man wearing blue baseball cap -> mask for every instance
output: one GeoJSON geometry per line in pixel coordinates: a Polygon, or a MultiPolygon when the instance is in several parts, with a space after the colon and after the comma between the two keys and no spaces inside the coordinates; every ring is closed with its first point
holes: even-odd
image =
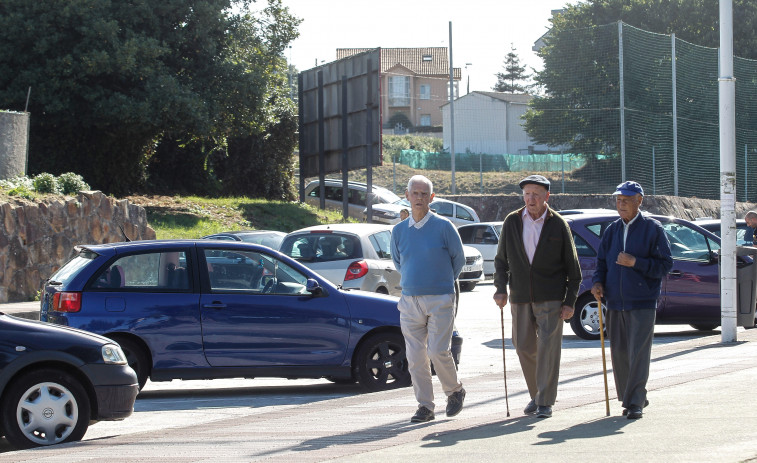
{"type": "Polygon", "coordinates": [[[597,267],[593,276],[592,293],[598,301],[606,299],[607,316],[606,326],[611,345],[611,356],[618,400],[623,402],[623,413],[629,420],[642,418],[644,407],[648,405],[646,385],[648,379],[657,303],[661,292],[662,280],[672,267],[671,249],[662,225],[656,220],[646,217],[639,212],[644,193],[640,183],[627,181],[618,185],[614,194],[620,219],[612,223],[603,234],[598,252],[597,267]]]}

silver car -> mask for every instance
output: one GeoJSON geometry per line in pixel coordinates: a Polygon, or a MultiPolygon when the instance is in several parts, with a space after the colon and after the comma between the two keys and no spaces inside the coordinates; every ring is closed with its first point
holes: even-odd
{"type": "MultiPolygon", "coordinates": [[[[448,219],[457,227],[468,224],[481,222],[475,210],[468,206],[458,202],[438,198],[431,202],[429,206],[435,213],[448,219]]],[[[405,199],[399,199],[391,204],[377,204],[372,207],[373,215],[373,223],[397,224],[400,220],[400,210],[406,209],[410,212],[411,207],[409,202],[405,199]]],[[[363,219],[365,220],[367,216],[367,209],[363,209],[363,219]]]]}
{"type": "MultiPolygon", "coordinates": [[[[389,190],[372,184],[372,194],[368,194],[367,184],[359,182],[348,182],[348,215],[358,220],[363,219],[363,212],[369,200],[374,207],[380,204],[391,203],[400,199],[396,194],[389,190]]],[[[336,179],[325,179],[325,206],[330,209],[342,210],[343,206],[343,185],[342,180],[336,179]]],[[[315,180],[308,183],[305,188],[305,202],[318,208],[320,205],[320,180],[315,180]]]]}
{"type": "Polygon", "coordinates": [[[345,288],[350,288],[399,296],[401,292],[400,283],[400,273],[396,270],[391,257],[391,227],[387,225],[371,224],[357,224],[353,223],[312,226],[292,232],[285,237],[280,247],[281,252],[295,259],[330,281],[345,288]]]}

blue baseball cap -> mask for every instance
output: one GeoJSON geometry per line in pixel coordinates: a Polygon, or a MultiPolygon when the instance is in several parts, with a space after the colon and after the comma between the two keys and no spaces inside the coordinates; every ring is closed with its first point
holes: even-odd
{"type": "Polygon", "coordinates": [[[644,195],[643,189],[639,183],[632,181],[627,181],[620,184],[616,187],[616,191],[612,194],[615,195],[634,196],[637,194],[644,195]]]}

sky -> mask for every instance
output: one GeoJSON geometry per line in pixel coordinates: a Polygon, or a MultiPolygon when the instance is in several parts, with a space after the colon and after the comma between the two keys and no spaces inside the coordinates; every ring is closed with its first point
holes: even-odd
{"type": "Polygon", "coordinates": [[[301,71],[336,60],[336,48],[377,48],[449,47],[451,20],[453,66],[462,70],[461,90],[470,79],[470,90],[490,91],[496,82],[496,72],[504,72],[505,57],[513,45],[522,65],[526,65],[529,73],[531,67],[541,70],[541,61],[531,49],[535,41],[548,30],[552,10],[562,8],[567,4],[575,4],[576,0],[389,0],[373,2],[362,0],[281,0],[294,16],[303,20],[299,27],[300,37],[292,43],[285,56],[301,71]]]}

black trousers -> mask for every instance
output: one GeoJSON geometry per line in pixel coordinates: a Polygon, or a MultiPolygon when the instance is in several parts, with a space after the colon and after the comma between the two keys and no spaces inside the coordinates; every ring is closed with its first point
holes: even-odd
{"type": "Polygon", "coordinates": [[[618,400],[622,401],[623,408],[628,408],[633,405],[644,407],[647,392],[646,385],[648,380],[656,312],[655,308],[624,311],[611,310],[608,306],[607,315],[607,332],[611,346],[611,357],[618,400]]]}

